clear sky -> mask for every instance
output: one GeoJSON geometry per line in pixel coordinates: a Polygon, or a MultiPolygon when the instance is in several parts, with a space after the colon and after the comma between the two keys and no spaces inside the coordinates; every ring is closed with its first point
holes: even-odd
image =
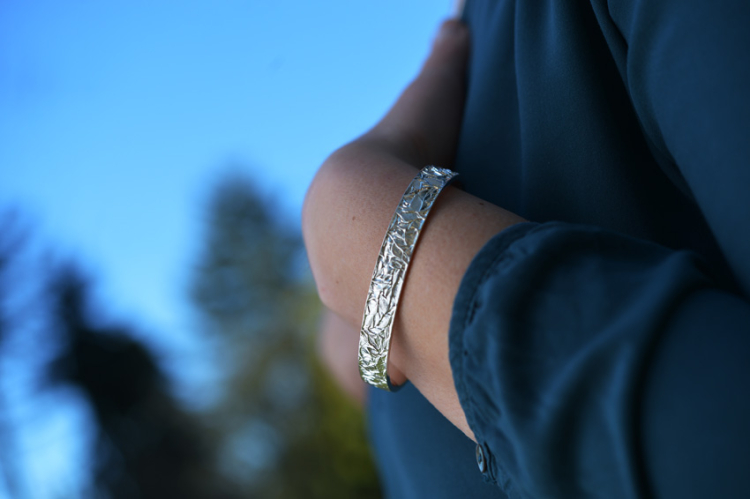
{"type": "Polygon", "coordinates": [[[217,173],[238,164],[257,178],[262,190],[278,197],[291,220],[297,220],[304,192],[316,169],[326,155],[370,126],[387,108],[418,68],[439,20],[449,12],[451,1],[202,1],[3,1],[0,5],[0,203],[17,205],[29,211],[49,238],[84,256],[103,280],[108,299],[165,331],[179,329],[186,268],[195,254],[205,196],[217,173]]]}
{"type": "MultiPolygon", "coordinates": [[[[190,344],[190,326],[186,313],[186,285],[199,245],[205,198],[217,175],[231,167],[240,167],[257,180],[262,192],[278,197],[284,219],[298,225],[303,195],[315,171],[328,153],[373,125],[415,73],[427,51],[438,22],[451,11],[451,0],[310,1],[230,0],[181,1],[5,0],[0,3],[0,208],[15,206],[29,214],[43,240],[82,260],[97,278],[103,301],[116,317],[133,318],[161,344],[190,344]]],[[[38,485],[33,497],[52,497],[56,489],[38,485]]]]}

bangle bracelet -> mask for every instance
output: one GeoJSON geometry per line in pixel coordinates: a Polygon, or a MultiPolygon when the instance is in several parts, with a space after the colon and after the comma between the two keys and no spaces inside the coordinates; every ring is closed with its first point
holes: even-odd
{"type": "Polygon", "coordinates": [[[391,335],[400,294],[412,254],[427,216],[439,193],[457,174],[450,170],[433,166],[427,166],[421,170],[408,186],[395,212],[386,232],[375,267],[366,300],[359,342],[359,368],[362,379],[373,386],[389,391],[394,391],[400,387],[391,384],[387,369],[391,335]]]}

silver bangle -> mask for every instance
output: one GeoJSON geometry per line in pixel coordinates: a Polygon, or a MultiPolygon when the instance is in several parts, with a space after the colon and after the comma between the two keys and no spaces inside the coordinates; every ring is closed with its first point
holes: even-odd
{"type": "Polygon", "coordinates": [[[449,169],[427,166],[421,170],[408,186],[395,212],[386,232],[372,277],[365,306],[359,342],[359,368],[362,379],[373,386],[389,391],[394,391],[400,387],[391,384],[388,374],[388,363],[391,335],[400,295],[411,257],[428,214],[439,193],[457,174],[449,169]]]}

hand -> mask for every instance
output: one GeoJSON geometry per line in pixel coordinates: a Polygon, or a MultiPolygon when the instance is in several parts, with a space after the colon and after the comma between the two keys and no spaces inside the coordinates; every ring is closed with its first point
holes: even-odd
{"type": "MultiPolygon", "coordinates": [[[[455,153],[463,110],[465,70],[469,51],[469,34],[463,23],[453,20],[443,24],[429,56],[417,78],[411,83],[385,117],[366,134],[336,151],[322,165],[307,193],[303,209],[303,234],[318,292],[324,304],[351,326],[353,335],[357,334],[372,273],[385,231],[404,190],[420,168],[429,164],[451,168],[455,153]]],[[[473,257],[490,238],[507,227],[524,219],[449,185],[438,198],[423,229],[405,281],[393,330],[389,366],[392,380],[397,384],[406,376],[438,410],[469,436],[473,437],[457,398],[448,358],[448,329],[453,301],[461,280],[473,257]]]]}

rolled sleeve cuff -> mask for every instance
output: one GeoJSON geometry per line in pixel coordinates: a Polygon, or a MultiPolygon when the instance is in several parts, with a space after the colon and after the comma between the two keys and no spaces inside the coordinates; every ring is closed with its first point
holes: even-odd
{"type": "Polygon", "coordinates": [[[472,396],[474,392],[467,387],[467,374],[465,366],[465,359],[470,353],[464,342],[464,332],[472,320],[474,312],[480,305],[477,301],[477,292],[490,275],[496,275],[499,266],[509,265],[514,257],[507,250],[528,234],[538,228],[541,224],[530,222],[524,222],[512,226],[493,237],[475,256],[463,278],[454,302],[449,336],[450,361],[454,382],[460,403],[465,413],[467,421],[486,457],[487,466],[483,476],[485,480],[498,485],[511,497],[515,497],[507,475],[499,464],[485,437],[481,421],[486,421],[486,417],[479,417],[480,405],[472,396]]]}

